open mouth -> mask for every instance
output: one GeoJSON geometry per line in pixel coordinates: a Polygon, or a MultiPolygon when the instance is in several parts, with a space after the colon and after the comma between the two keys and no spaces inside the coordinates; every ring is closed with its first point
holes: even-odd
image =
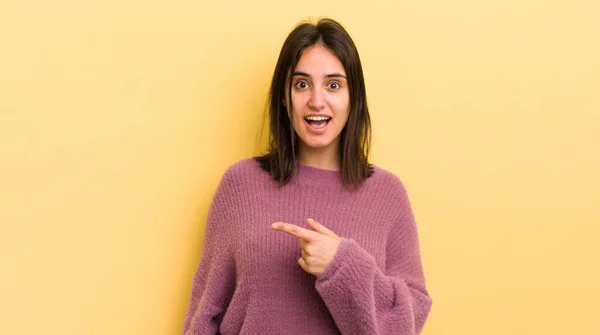
{"type": "Polygon", "coordinates": [[[317,129],[325,127],[331,120],[331,118],[330,117],[318,116],[311,116],[303,118],[305,119],[305,120],[311,128],[313,128],[317,129]]]}

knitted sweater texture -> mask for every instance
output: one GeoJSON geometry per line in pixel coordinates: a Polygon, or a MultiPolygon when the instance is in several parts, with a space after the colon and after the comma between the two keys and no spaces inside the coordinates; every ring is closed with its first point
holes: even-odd
{"type": "Polygon", "coordinates": [[[281,187],[252,158],[236,162],[224,174],[215,193],[208,215],[202,254],[192,282],[192,292],[183,327],[183,334],[311,334],[391,334],[412,335],[420,333],[431,309],[431,300],[425,286],[416,223],[403,183],[393,174],[375,165],[373,174],[358,190],[345,189],[339,172],[298,165],[291,182],[281,187]],[[301,250],[297,238],[270,228],[272,222],[288,222],[308,229],[307,217],[321,223],[342,238],[338,251],[322,275],[315,276],[304,271],[297,263],[301,250]]]}

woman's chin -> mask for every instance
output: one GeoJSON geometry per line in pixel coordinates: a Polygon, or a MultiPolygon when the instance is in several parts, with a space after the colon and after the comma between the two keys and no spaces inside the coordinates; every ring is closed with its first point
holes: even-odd
{"type": "Polygon", "coordinates": [[[332,144],[332,141],[326,140],[310,140],[306,141],[302,141],[305,147],[309,149],[316,149],[314,150],[324,149],[328,147],[332,144]]]}

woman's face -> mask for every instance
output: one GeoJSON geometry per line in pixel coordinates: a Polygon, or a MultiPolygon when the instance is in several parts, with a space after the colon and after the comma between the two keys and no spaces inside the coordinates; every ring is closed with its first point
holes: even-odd
{"type": "Polygon", "coordinates": [[[300,139],[300,150],[337,150],[339,146],[339,136],[347,121],[349,112],[349,89],[345,71],[341,62],[334,54],[323,46],[317,45],[304,50],[301,57],[291,78],[292,82],[291,94],[292,98],[292,113],[294,128],[300,139]]]}

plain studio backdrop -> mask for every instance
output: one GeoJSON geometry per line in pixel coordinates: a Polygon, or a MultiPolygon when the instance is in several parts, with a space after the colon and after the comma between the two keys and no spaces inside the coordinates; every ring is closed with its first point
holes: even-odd
{"type": "Polygon", "coordinates": [[[406,184],[418,221],[426,280],[434,302],[424,335],[599,334],[600,263],[600,3],[596,0],[548,1],[537,0],[475,1],[269,1],[2,0],[0,8],[0,334],[179,334],[188,302],[191,279],[199,259],[207,209],[222,172],[233,162],[257,153],[257,134],[263,122],[264,102],[279,48],[297,21],[328,15],[345,25],[358,46],[364,68],[374,133],[372,162],[396,173],[406,184]]]}

